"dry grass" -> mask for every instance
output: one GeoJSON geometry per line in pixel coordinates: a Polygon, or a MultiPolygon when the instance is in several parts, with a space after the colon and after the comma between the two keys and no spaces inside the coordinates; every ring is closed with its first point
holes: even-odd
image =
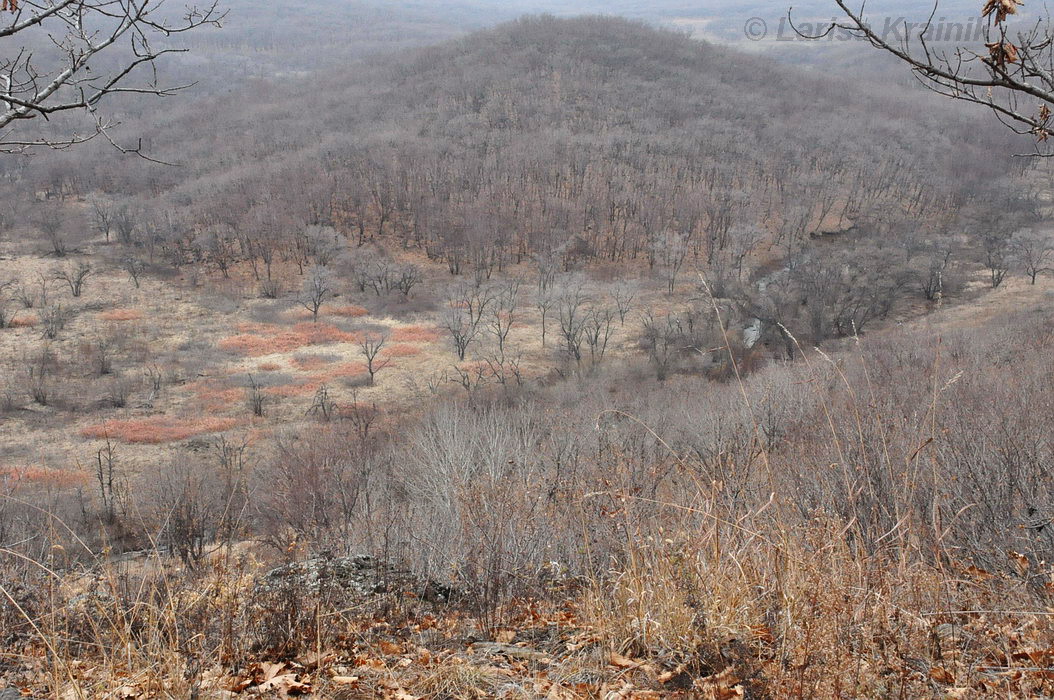
{"type": "Polygon", "coordinates": [[[263,362],[257,365],[257,370],[264,372],[273,372],[281,370],[284,367],[281,363],[273,361],[266,361],[268,362],[263,362]]]}
{"type": "Polygon", "coordinates": [[[269,396],[283,398],[291,398],[305,396],[310,396],[316,392],[323,382],[319,380],[313,380],[299,382],[265,388],[264,393],[269,396]]]}
{"type": "Polygon", "coordinates": [[[99,312],[97,316],[100,321],[117,322],[140,320],[144,318],[143,312],[137,309],[121,308],[99,312]]]}
{"type": "Polygon", "coordinates": [[[364,307],[353,305],[344,305],[335,307],[323,306],[321,312],[326,315],[332,315],[349,318],[358,318],[366,316],[370,313],[364,307]]]}
{"type": "Polygon", "coordinates": [[[177,418],[166,416],[154,416],[149,418],[123,420],[115,419],[82,428],[79,434],[83,437],[97,439],[110,439],[128,443],[151,444],[159,444],[183,440],[199,435],[227,431],[237,426],[242,422],[236,419],[216,417],[190,418],[177,418]]]}

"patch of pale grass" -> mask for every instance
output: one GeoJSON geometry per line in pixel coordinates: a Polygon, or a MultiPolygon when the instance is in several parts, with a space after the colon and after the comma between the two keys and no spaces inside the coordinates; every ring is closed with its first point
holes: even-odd
{"type": "Polygon", "coordinates": [[[136,309],[120,308],[99,312],[98,316],[99,320],[113,322],[118,322],[140,320],[144,317],[142,311],[136,309]]]}
{"type": "MultiPolygon", "coordinates": [[[[429,698],[445,698],[451,700],[476,700],[480,698],[494,698],[501,685],[509,683],[510,677],[494,667],[483,667],[468,663],[460,659],[455,658],[430,668],[409,687],[417,696],[429,698]]],[[[506,697],[518,697],[514,694],[506,697]]]]}

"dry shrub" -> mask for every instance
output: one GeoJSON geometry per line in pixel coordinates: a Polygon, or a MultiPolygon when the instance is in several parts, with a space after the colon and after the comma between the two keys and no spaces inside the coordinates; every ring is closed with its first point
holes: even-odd
{"type": "Polygon", "coordinates": [[[252,357],[293,351],[302,347],[336,343],[348,343],[357,342],[359,334],[342,330],[330,324],[305,322],[296,324],[292,329],[285,330],[272,326],[257,327],[253,332],[232,336],[219,341],[219,347],[223,350],[252,357]]]}
{"type": "Polygon", "coordinates": [[[390,336],[390,341],[394,343],[431,343],[440,340],[440,332],[435,328],[417,325],[412,325],[392,329],[390,336]]]}
{"type": "Polygon", "coordinates": [[[7,325],[11,328],[29,328],[37,326],[39,323],[39,318],[35,315],[29,315],[25,316],[21,316],[11,319],[7,325]]]}
{"type": "Polygon", "coordinates": [[[136,309],[120,308],[99,312],[98,318],[103,321],[118,322],[125,321],[140,320],[144,317],[142,312],[136,309]]]}
{"type": "Polygon", "coordinates": [[[151,444],[158,444],[182,440],[199,435],[226,431],[236,427],[241,422],[236,419],[216,417],[192,418],[180,418],[165,416],[153,416],[148,418],[120,420],[115,419],[83,428],[80,432],[81,437],[100,439],[112,439],[128,443],[151,444]]]}
{"type": "Polygon", "coordinates": [[[383,353],[385,356],[394,358],[403,357],[409,357],[418,355],[423,352],[421,348],[415,345],[403,343],[404,344],[397,344],[384,348],[383,353]]]}
{"type": "Polygon", "coordinates": [[[260,371],[267,372],[271,372],[278,371],[282,369],[282,364],[278,362],[270,361],[261,363],[256,368],[260,371]]]}

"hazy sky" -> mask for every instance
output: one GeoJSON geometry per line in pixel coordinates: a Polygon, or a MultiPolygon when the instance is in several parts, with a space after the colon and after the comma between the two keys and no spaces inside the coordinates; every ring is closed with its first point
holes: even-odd
{"type": "MultiPolygon", "coordinates": [[[[589,13],[617,14],[677,26],[708,38],[732,41],[747,40],[747,23],[754,21],[755,32],[759,26],[757,20],[764,21],[765,40],[772,41],[793,33],[786,21],[788,9],[793,5],[795,21],[829,20],[839,15],[839,9],[833,0],[503,0],[468,0],[477,6],[502,15],[512,15],[530,12],[547,12],[558,15],[589,13]]],[[[871,0],[867,5],[867,15],[873,26],[884,27],[891,31],[904,21],[919,22],[924,21],[933,9],[932,3],[915,0],[871,0]]],[[[977,26],[982,0],[940,0],[934,20],[939,23],[944,20],[945,25],[959,24],[977,26]]],[[[1023,12],[1019,21],[1026,21],[1028,15],[1023,12]]]]}

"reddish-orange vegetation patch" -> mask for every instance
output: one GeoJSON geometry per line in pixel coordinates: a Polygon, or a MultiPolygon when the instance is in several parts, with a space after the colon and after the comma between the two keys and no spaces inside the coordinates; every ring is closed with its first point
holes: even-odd
{"type": "Polygon", "coordinates": [[[35,327],[39,322],[39,317],[32,315],[28,316],[16,317],[10,320],[8,324],[10,328],[26,328],[35,327]]]}
{"type": "Polygon", "coordinates": [[[416,345],[410,344],[397,344],[383,348],[383,354],[388,357],[398,358],[399,357],[409,357],[418,355],[422,353],[422,349],[416,345]]]}
{"type": "Polygon", "coordinates": [[[437,329],[424,326],[405,326],[392,330],[390,337],[390,341],[398,343],[426,343],[438,341],[440,335],[437,329]]]}
{"type": "Polygon", "coordinates": [[[140,310],[123,308],[119,308],[101,312],[98,315],[99,320],[116,322],[125,321],[140,320],[143,318],[143,314],[140,310]]]}
{"type": "Polygon", "coordinates": [[[275,353],[290,352],[302,347],[332,343],[355,342],[359,339],[359,334],[344,331],[330,324],[309,322],[295,324],[292,329],[282,330],[273,326],[263,326],[251,332],[245,332],[219,341],[219,347],[224,350],[249,356],[260,356],[275,353]]]}
{"type": "Polygon", "coordinates": [[[334,362],[334,359],[323,355],[305,355],[294,357],[289,363],[301,371],[317,371],[325,368],[334,362]]]}
{"type": "Polygon", "coordinates": [[[165,416],[153,416],[144,419],[111,420],[83,428],[80,433],[82,437],[100,439],[112,439],[130,443],[157,444],[182,440],[198,435],[225,431],[237,426],[241,422],[233,418],[210,417],[202,418],[177,418],[165,416]]]}
{"type": "Polygon", "coordinates": [[[342,378],[353,378],[362,376],[368,373],[367,365],[363,362],[347,362],[335,366],[323,372],[318,373],[313,376],[321,382],[324,382],[342,378]]]}
{"type": "Polygon", "coordinates": [[[62,489],[82,486],[89,481],[89,475],[84,472],[48,468],[44,466],[28,466],[26,467],[0,467],[0,482],[16,489],[27,487],[37,487],[62,489]]]}
{"type": "Polygon", "coordinates": [[[257,366],[258,371],[269,372],[277,371],[283,368],[281,363],[270,361],[261,363],[257,366]]]}
{"type": "Polygon", "coordinates": [[[344,305],[346,306],[332,307],[324,306],[321,311],[325,314],[334,315],[343,317],[354,318],[362,317],[369,314],[368,310],[364,307],[353,305],[344,305]]]}

